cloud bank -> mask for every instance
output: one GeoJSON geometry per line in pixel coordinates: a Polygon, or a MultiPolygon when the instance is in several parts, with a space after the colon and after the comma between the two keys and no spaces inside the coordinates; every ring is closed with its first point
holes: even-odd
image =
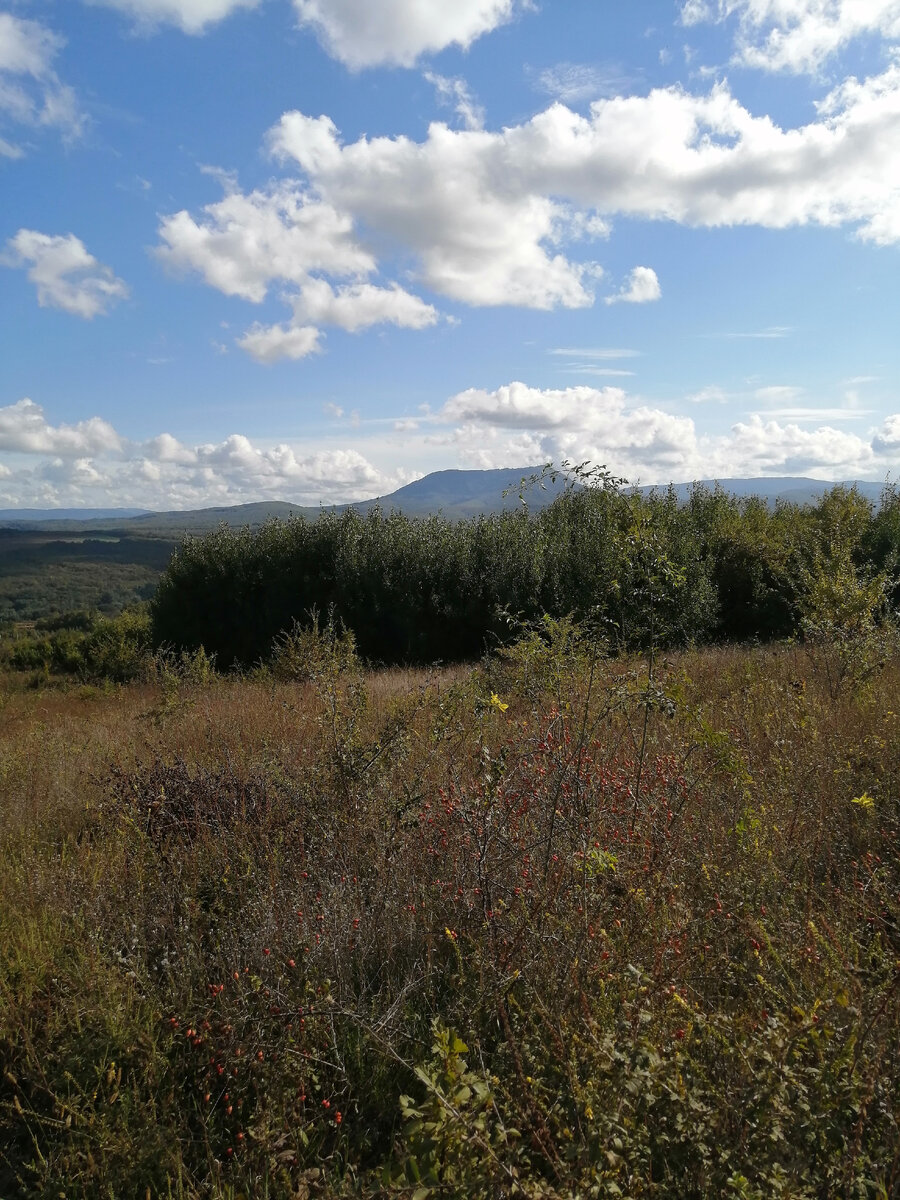
{"type": "Polygon", "coordinates": [[[693,419],[632,402],[625,391],[617,387],[594,388],[587,386],[543,390],[515,382],[492,391],[471,388],[452,397],[442,409],[441,419],[454,427],[447,438],[466,462],[484,468],[569,459],[605,464],[617,475],[645,483],[775,475],[806,475],[831,479],[863,477],[881,478],[895,466],[900,450],[900,416],[889,417],[866,437],[822,425],[813,429],[756,414],[734,425],[726,435],[712,436],[699,433],[693,419]]]}
{"type": "Polygon", "coordinates": [[[635,482],[652,483],[708,478],[802,475],[828,479],[883,478],[900,465],[900,412],[861,435],[821,423],[809,428],[817,412],[797,410],[797,421],[756,412],[717,437],[699,433],[693,419],[640,403],[619,387],[542,389],[515,382],[493,390],[470,388],[451,397],[437,414],[385,421],[388,434],[353,433],[354,446],[315,443],[262,445],[237,432],[219,442],[188,445],[166,432],[143,442],[129,440],[99,416],[71,425],[50,423],[42,407],[28,398],[0,409],[0,499],[4,504],[83,505],[125,504],[160,509],[230,504],[270,497],[310,505],[363,499],[388,493],[422,473],[419,462],[451,453],[461,466],[516,468],[548,461],[589,460],[635,482]]]}

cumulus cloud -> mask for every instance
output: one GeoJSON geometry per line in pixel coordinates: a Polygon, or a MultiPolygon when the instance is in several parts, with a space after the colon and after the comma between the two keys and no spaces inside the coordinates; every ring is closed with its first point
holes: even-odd
{"type": "Polygon", "coordinates": [[[286,443],[263,446],[236,432],[220,442],[187,445],[167,432],[142,442],[129,440],[98,416],[72,425],[51,423],[40,405],[27,398],[0,410],[0,478],[4,479],[4,495],[10,503],[99,503],[132,504],[155,508],[191,507],[272,498],[312,505],[365,498],[388,492],[407,480],[408,475],[377,469],[360,451],[352,448],[302,447],[286,443]]]}
{"type": "Polygon", "coordinates": [[[202,34],[210,25],[220,22],[239,8],[255,8],[260,0],[87,0],[87,2],[119,10],[131,17],[140,25],[151,28],[161,24],[172,24],[189,34],[202,34]]]}
{"type": "Polygon", "coordinates": [[[296,322],[307,321],[335,326],[352,333],[377,324],[388,323],[404,328],[421,329],[434,324],[437,319],[436,310],[418,297],[407,292],[395,283],[385,288],[362,282],[353,283],[335,289],[324,279],[317,278],[308,280],[294,300],[294,314],[296,322]]]}
{"type": "Polygon", "coordinates": [[[176,271],[197,271],[209,284],[225,294],[260,303],[273,283],[304,285],[312,272],[321,271],[340,276],[368,274],[375,269],[375,257],[361,246],[354,234],[352,218],[329,204],[316,201],[298,183],[287,181],[245,194],[233,189],[220,201],[205,206],[199,219],[183,210],[162,220],[159,232],[163,243],[157,250],[158,257],[176,271]]]}
{"type": "MultiPolygon", "coordinates": [[[[435,292],[470,305],[513,305],[541,309],[591,306],[599,267],[575,259],[567,248],[580,237],[604,236],[608,217],[666,220],[697,227],[754,225],[775,229],[812,224],[853,229],[863,238],[881,244],[900,241],[900,59],[872,79],[847,81],[820,102],[815,120],[797,128],[781,128],[768,116],[755,116],[734,97],[724,81],[697,95],[676,87],[656,88],[646,95],[596,100],[584,116],[557,102],[525,123],[498,131],[453,129],[435,122],[422,142],[404,136],[367,138],[344,144],[332,120],[289,111],[268,134],[269,148],[282,162],[298,164],[315,203],[331,206],[388,251],[413,256],[420,281],[435,292]]],[[[620,299],[653,299],[659,284],[650,266],[636,271],[620,299]]]]}
{"type": "Polygon", "coordinates": [[[689,25],[709,21],[721,22],[735,16],[738,21],[736,60],[742,64],[772,71],[815,72],[831,57],[857,38],[874,34],[886,39],[897,39],[900,35],[900,0],[687,0],[682,9],[682,20],[689,25]]]}
{"type": "Polygon", "coordinates": [[[238,346],[262,364],[269,364],[285,359],[296,361],[320,351],[320,331],[314,327],[283,324],[265,326],[256,322],[237,342],[238,346]]]}
{"type": "Polygon", "coordinates": [[[516,305],[542,309],[589,306],[593,300],[590,268],[567,259],[555,246],[568,235],[596,235],[597,229],[585,228],[584,215],[552,197],[552,181],[546,177],[536,184],[542,168],[525,145],[515,145],[516,129],[499,134],[484,131],[452,130],[440,123],[432,125],[424,144],[404,137],[366,139],[344,146],[331,119],[294,112],[285,114],[269,136],[270,147],[281,160],[295,160],[306,173],[318,195],[391,243],[409,250],[418,258],[422,282],[440,294],[473,305],[516,305]]]}
{"type": "Polygon", "coordinates": [[[701,478],[798,474],[838,479],[882,475],[900,460],[900,416],[889,416],[880,428],[865,436],[821,424],[814,429],[800,427],[817,414],[797,413],[797,420],[780,421],[770,414],[756,414],[732,427],[728,433],[715,436],[699,434],[693,420],[631,401],[623,389],[581,387],[541,390],[518,382],[490,391],[472,388],[449,399],[440,417],[451,429],[444,440],[469,462],[482,467],[505,466],[526,461],[592,460],[634,481],[663,483],[701,478]]]}
{"type": "MultiPolygon", "coordinates": [[[[53,67],[54,61],[65,40],[39,22],[0,11],[0,127],[55,127],[69,137],[77,136],[82,129],[83,119],[73,90],[59,79],[53,67]]],[[[19,158],[24,153],[20,145],[0,136],[0,157],[19,158]]]]}
{"type": "Polygon", "coordinates": [[[88,252],[81,240],[74,235],[53,236],[21,228],[7,243],[6,253],[0,260],[5,266],[26,268],[28,279],[36,285],[38,302],[43,307],[55,307],[86,319],[105,313],[115,302],[129,296],[127,285],[88,252]]]}
{"type": "Polygon", "coordinates": [[[393,0],[321,0],[293,0],[302,25],[312,28],[329,54],[353,69],[382,65],[412,66],[422,56],[440,51],[451,45],[467,48],[473,41],[511,19],[517,6],[514,0],[393,0]]]}
{"type": "Polygon", "coordinates": [[[495,457],[508,455],[508,445],[517,449],[529,443],[541,459],[559,461],[566,458],[589,459],[634,472],[640,462],[644,470],[668,477],[691,457],[697,437],[692,420],[642,406],[629,408],[625,391],[617,387],[594,388],[587,386],[543,390],[515,382],[492,391],[471,388],[450,399],[442,411],[443,420],[460,424],[455,440],[471,444],[475,458],[485,465],[494,465],[495,457]]]}
{"type": "Polygon", "coordinates": [[[286,285],[281,296],[294,309],[291,321],[267,326],[256,322],[236,343],[259,362],[270,363],[283,359],[298,360],[320,350],[321,326],[334,326],[353,333],[383,322],[418,330],[437,321],[436,309],[394,283],[382,288],[364,278],[376,270],[376,259],[354,236],[352,217],[313,198],[295,182],[287,181],[244,195],[226,181],[230,189],[222,200],[206,206],[198,220],[184,210],[162,220],[157,256],[174,270],[195,271],[222,293],[260,304],[276,282],[286,285]],[[335,288],[322,274],[352,279],[335,288]]]}
{"type": "Polygon", "coordinates": [[[124,443],[112,426],[100,418],[94,417],[74,425],[53,426],[47,422],[43,408],[27,397],[10,406],[0,408],[0,452],[52,455],[61,458],[76,458],[99,454],[120,452],[124,443]]]}
{"type": "Polygon", "coordinates": [[[616,294],[606,298],[606,304],[612,304],[620,302],[639,304],[652,302],[660,299],[662,294],[658,278],[655,271],[651,268],[638,266],[632,270],[623,288],[616,294]]]}

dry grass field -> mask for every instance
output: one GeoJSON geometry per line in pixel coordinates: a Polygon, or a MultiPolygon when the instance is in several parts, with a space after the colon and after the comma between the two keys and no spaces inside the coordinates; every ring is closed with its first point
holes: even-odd
{"type": "Polygon", "coordinates": [[[0,1197],[20,1197],[607,1197],[892,1197],[900,1194],[900,658],[893,651],[850,663],[845,645],[705,650],[657,658],[602,659],[563,621],[478,668],[365,673],[347,644],[324,636],[296,677],[221,678],[194,663],[146,682],[107,688],[28,686],[28,676],[6,676],[0,699],[0,1197]]]}

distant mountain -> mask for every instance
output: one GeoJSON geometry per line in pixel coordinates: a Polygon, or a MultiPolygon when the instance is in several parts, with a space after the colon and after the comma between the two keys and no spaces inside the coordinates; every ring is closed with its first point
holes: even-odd
{"type": "MultiPolygon", "coordinates": [[[[397,511],[413,517],[440,513],[453,520],[520,507],[520,493],[532,511],[551,503],[566,485],[560,478],[554,485],[546,480],[543,488],[526,484],[529,478],[541,472],[539,466],[488,470],[447,470],[435,472],[376,499],[326,507],[309,507],[278,501],[265,501],[233,506],[164,512],[129,509],[28,509],[0,510],[0,526],[69,534],[112,530],[134,536],[174,538],[187,533],[201,534],[224,524],[234,527],[257,527],[272,519],[286,519],[296,515],[315,520],[323,511],[341,512],[351,508],[365,514],[377,506],[386,512],[397,511]]],[[[719,484],[727,493],[740,497],[758,496],[771,506],[780,500],[800,504],[814,502],[836,484],[830,482],[800,477],[700,480],[701,485],[712,488],[719,484]]],[[[846,481],[844,486],[856,486],[863,496],[877,504],[885,485],[869,481],[846,481]]],[[[678,499],[686,499],[694,483],[673,484],[678,499]]],[[[637,488],[643,493],[666,490],[664,484],[637,488]]]]}
{"type": "MultiPolygon", "coordinates": [[[[844,481],[838,483],[800,477],[773,477],[769,478],[726,479],[718,480],[709,479],[698,481],[700,485],[712,489],[718,485],[728,493],[740,498],[759,497],[772,506],[778,501],[800,504],[814,503],[835,486],[856,487],[862,496],[876,503],[880,501],[885,486],[883,482],[863,481],[844,481]]],[[[673,485],[679,500],[687,499],[695,483],[682,483],[673,485]]],[[[665,490],[665,485],[653,485],[639,488],[642,493],[665,490]]]]}
{"type": "Polygon", "coordinates": [[[33,508],[18,508],[16,509],[0,509],[0,524],[9,524],[23,522],[31,523],[64,520],[84,521],[97,519],[110,520],[125,520],[134,518],[144,514],[149,510],[137,508],[80,509],[72,508],[39,509],[33,508]]]}
{"type": "Polygon", "coordinates": [[[560,479],[553,485],[548,479],[543,487],[523,485],[523,481],[540,472],[540,467],[481,470],[445,470],[432,473],[380,498],[344,506],[365,512],[377,505],[387,511],[399,511],[411,516],[422,516],[440,512],[445,516],[459,518],[520,507],[520,490],[531,508],[540,508],[550,503],[564,489],[564,481],[560,479]],[[504,497],[505,490],[511,493],[504,497]]]}
{"type": "Polygon", "coordinates": [[[157,530],[199,532],[225,524],[238,527],[250,526],[255,527],[274,519],[286,520],[293,516],[316,517],[321,510],[280,501],[264,501],[232,506],[165,512],[148,512],[127,521],[128,531],[157,530]]]}

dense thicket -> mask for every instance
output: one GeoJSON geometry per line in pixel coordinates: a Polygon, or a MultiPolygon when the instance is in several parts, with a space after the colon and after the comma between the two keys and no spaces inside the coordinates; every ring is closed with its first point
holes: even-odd
{"type": "Polygon", "coordinates": [[[852,489],[836,487],[815,506],[775,506],[699,486],[680,504],[673,491],[634,495],[607,483],[570,490],[541,512],[519,511],[455,522],[441,518],[413,519],[392,512],[324,514],[316,521],[271,522],[258,532],[227,530],[185,542],[170,561],[151,606],[155,643],[191,650],[203,646],[223,667],[266,660],[278,635],[319,612],[352,630],[362,656],[382,663],[469,660],[508,636],[517,619],[568,615],[592,620],[618,646],[775,638],[796,634],[804,621],[843,606],[842,621],[872,620],[880,604],[893,600],[891,579],[900,546],[900,495],[889,487],[878,510],[852,489]]]}

